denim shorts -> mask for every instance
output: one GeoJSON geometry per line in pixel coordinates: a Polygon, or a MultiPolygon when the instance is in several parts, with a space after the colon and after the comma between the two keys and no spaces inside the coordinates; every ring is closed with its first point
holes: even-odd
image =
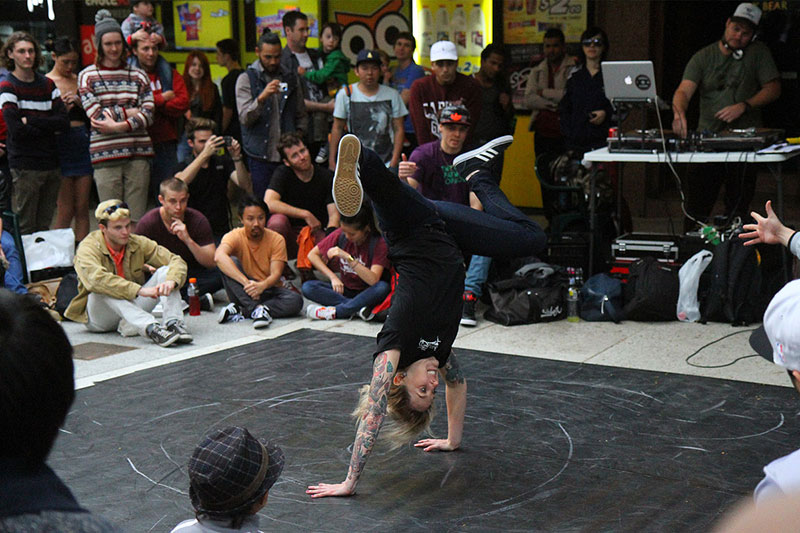
{"type": "Polygon", "coordinates": [[[91,176],[93,171],[89,152],[89,130],[85,125],[74,126],[61,136],[59,144],[59,157],[61,173],[63,177],[76,177],[88,175],[91,176]]]}

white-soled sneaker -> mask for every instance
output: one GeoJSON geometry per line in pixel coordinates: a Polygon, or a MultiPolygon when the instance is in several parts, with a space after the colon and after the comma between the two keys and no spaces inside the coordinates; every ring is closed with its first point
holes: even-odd
{"type": "Polygon", "coordinates": [[[331,307],[322,306],[318,305],[310,304],[306,309],[305,313],[308,318],[318,320],[332,320],[336,318],[335,307],[329,306],[331,307]]]}
{"type": "Polygon", "coordinates": [[[458,156],[453,160],[453,164],[460,176],[466,180],[474,171],[484,167],[488,167],[494,158],[504,151],[514,140],[512,135],[507,135],[496,138],[473,150],[464,153],[458,156]]]}
{"type": "Polygon", "coordinates": [[[251,317],[253,320],[253,327],[256,329],[260,329],[268,327],[272,323],[273,319],[269,313],[269,311],[267,307],[263,305],[259,305],[251,312],[251,317]]]}
{"type": "Polygon", "coordinates": [[[360,209],[363,201],[363,189],[360,179],[360,169],[361,143],[355,135],[347,134],[340,140],[338,148],[336,168],[332,186],[332,195],[338,211],[344,216],[355,216],[360,209]]]}

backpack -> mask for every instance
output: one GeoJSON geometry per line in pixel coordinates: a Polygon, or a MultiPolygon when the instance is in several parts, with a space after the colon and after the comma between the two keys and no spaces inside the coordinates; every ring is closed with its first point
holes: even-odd
{"type": "Polygon", "coordinates": [[[701,322],[728,322],[735,326],[746,325],[756,322],[760,322],[771,298],[780,287],[774,284],[769,275],[765,276],[762,266],[762,258],[759,248],[754,246],[744,246],[743,241],[737,236],[742,230],[737,230],[729,239],[722,242],[714,248],[714,255],[709,270],[711,274],[710,286],[701,304],[701,322]]]}
{"type": "Polygon", "coordinates": [[[565,303],[566,283],[566,276],[562,267],[540,263],[530,263],[517,270],[512,278],[489,283],[487,289],[491,302],[491,306],[484,315],[486,319],[506,326],[544,322],[549,322],[565,318],[567,311],[565,303]]]}
{"type": "Polygon", "coordinates": [[[78,294],[78,277],[76,272],[73,270],[63,276],[56,291],[56,299],[54,309],[63,317],[66,310],[72,301],[78,294]]]}
{"type": "Polygon", "coordinates": [[[623,311],[626,319],[641,321],[663,321],[676,320],[676,312],[680,286],[678,272],[673,268],[660,262],[654,257],[646,257],[636,261],[631,265],[629,277],[624,291],[625,301],[623,311]]]}
{"type": "Polygon", "coordinates": [[[587,280],[580,291],[580,318],[587,321],[613,321],[618,324],[622,319],[623,300],[622,295],[622,288],[620,280],[603,273],[594,275],[587,280]]]}

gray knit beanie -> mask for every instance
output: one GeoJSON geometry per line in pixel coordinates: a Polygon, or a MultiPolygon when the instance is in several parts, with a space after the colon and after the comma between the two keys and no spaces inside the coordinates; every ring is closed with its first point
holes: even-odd
{"type": "Polygon", "coordinates": [[[107,33],[116,32],[122,34],[122,30],[120,25],[107,9],[100,9],[95,16],[95,37],[98,48],[103,36],[107,33]]]}

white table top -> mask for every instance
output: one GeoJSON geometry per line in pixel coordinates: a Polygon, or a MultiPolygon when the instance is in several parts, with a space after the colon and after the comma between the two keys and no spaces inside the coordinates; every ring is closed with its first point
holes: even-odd
{"type": "MultiPolygon", "coordinates": [[[[672,163],[719,163],[723,162],[734,163],[774,163],[786,161],[800,154],[800,152],[773,154],[759,154],[752,151],[746,152],[668,152],[672,163]]],[[[583,159],[587,161],[598,162],[628,162],[651,163],[666,163],[666,155],[662,152],[640,153],[610,152],[606,147],[585,153],[583,159]]]]}

